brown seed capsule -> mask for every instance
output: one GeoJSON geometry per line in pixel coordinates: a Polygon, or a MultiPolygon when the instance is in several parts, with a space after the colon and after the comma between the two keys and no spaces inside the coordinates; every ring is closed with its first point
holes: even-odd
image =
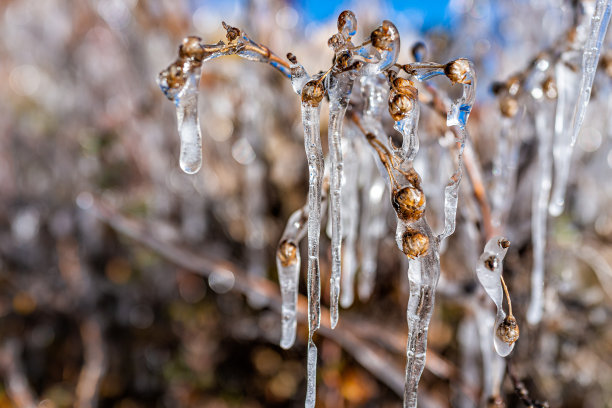
{"type": "Polygon", "coordinates": [[[493,256],[488,257],[484,262],[485,267],[491,271],[494,271],[497,267],[499,262],[497,257],[493,255],[493,256]]]}
{"type": "Polygon", "coordinates": [[[297,263],[297,248],[295,244],[291,242],[287,241],[283,241],[279,246],[277,252],[277,256],[282,266],[286,267],[297,263]]]}
{"type": "Polygon", "coordinates": [[[464,58],[461,58],[450,62],[445,66],[444,71],[447,77],[454,83],[458,83],[470,85],[472,82],[470,61],[464,58]]]}
{"type": "Polygon", "coordinates": [[[518,101],[514,97],[506,95],[499,100],[499,105],[500,111],[503,116],[510,118],[514,117],[517,113],[519,109],[518,101]]]}
{"type": "Polygon", "coordinates": [[[415,101],[407,95],[402,93],[392,92],[389,99],[389,112],[392,118],[396,121],[402,120],[411,112],[414,107],[415,101]]]}
{"type": "Polygon", "coordinates": [[[316,80],[312,80],[307,83],[303,87],[301,96],[302,102],[307,104],[313,107],[317,107],[320,103],[323,98],[324,94],[324,89],[322,83],[316,80]]]}
{"type": "Polygon", "coordinates": [[[399,190],[395,190],[392,195],[392,204],[399,219],[411,222],[418,220],[423,216],[425,210],[426,198],[422,191],[413,187],[405,187],[399,190]]]}
{"type": "Polygon", "coordinates": [[[229,42],[233,42],[234,41],[241,35],[241,31],[238,28],[230,26],[224,22],[222,22],[223,28],[226,29],[226,37],[229,42]]]}
{"type": "Polygon", "coordinates": [[[411,228],[407,228],[402,237],[402,249],[405,255],[409,258],[413,259],[418,257],[424,254],[428,251],[429,243],[428,237],[424,234],[416,230],[411,228]]]}
{"type": "Polygon", "coordinates": [[[557,88],[555,80],[552,77],[548,77],[542,84],[542,89],[547,98],[551,99],[555,99],[557,96],[557,88]]]}
{"type": "Polygon", "coordinates": [[[400,77],[396,77],[393,81],[393,87],[398,91],[404,93],[412,93],[414,88],[414,90],[415,90],[413,82],[408,79],[400,77]]]}
{"type": "Polygon", "coordinates": [[[179,55],[181,58],[190,59],[197,61],[202,61],[204,55],[204,51],[201,45],[201,38],[194,36],[189,36],[184,38],[182,43],[179,49],[179,55]]]}
{"type": "Polygon", "coordinates": [[[159,75],[165,79],[167,84],[169,88],[178,88],[182,87],[185,83],[185,79],[182,64],[183,66],[183,60],[177,60],[164,71],[159,75]]]}
{"type": "Polygon", "coordinates": [[[497,329],[496,333],[499,339],[500,339],[507,344],[511,345],[517,341],[519,337],[519,328],[516,320],[513,315],[509,315],[500,324],[497,329]]]}
{"type": "Polygon", "coordinates": [[[512,243],[508,240],[504,238],[503,238],[499,240],[498,245],[503,249],[508,249],[511,244],[512,243]]]}

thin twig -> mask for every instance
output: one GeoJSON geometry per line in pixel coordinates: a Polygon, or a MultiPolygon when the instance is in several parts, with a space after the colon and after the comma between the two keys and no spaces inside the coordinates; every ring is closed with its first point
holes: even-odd
{"type": "Polygon", "coordinates": [[[528,391],[523,382],[519,380],[515,372],[514,371],[511,359],[507,359],[506,362],[507,362],[506,369],[513,386],[516,394],[524,405],[529,408],[549,408],[548,401],[540,402],[531,398],[528,391]]]}

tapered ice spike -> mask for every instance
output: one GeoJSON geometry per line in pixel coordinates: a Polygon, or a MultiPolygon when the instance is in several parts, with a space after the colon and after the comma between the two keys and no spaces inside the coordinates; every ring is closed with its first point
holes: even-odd
{"type": "Polygon", "coordinates": [[[198,89],[200,74],[200,69],[196,68],[190,73],[184,85],[174,100],[176,108],[178,129],[180,138],[180,156],[179,163],[182,170],[188,174],[193,174],[198,172],[202,164],[202,139],[198,114],[198,89]]]}

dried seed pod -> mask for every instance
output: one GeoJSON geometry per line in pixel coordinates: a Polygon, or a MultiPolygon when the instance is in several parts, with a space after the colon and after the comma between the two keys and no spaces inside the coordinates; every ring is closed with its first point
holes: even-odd
{"type": "Polygon", "coordinates": [[[508,247],[512,244],[511,243],[508,239],[503,238],[498,241],[498,246],[499,244],[500,248],[505,249],[510,248],[508,247]]]}
{"type": "Polygon", "coordinates": [[[314,107],[318,107],[324,96],[324,88],[321,82],[317,80],[312,80],[307,83],[303,87],[301,95],[302,97],[302,102],[314,107]]]}
{"type": "Polygon", "coordinates": [[[241,32],[239,28],[234,27],[230,26],[224,22],[222,22],[223,28],[226,29],[226,37],[229,42],[233,42],[234,41],[241,35],[241,32]]]}
{"type": "Polygon", "coordinates": [[[179,59],[172,64],[165,70],[160,73],[160,81],[165,81],[168,87],[176,89],[182,87],[185,83],[185,77],[183,69],[183,60],[179,59]]]}
{"type": "Polygon", "coordinates": [[[393,88],[399,92],[404,93],[410,95],[416,92],[417,92],[415,87],[414,89],[414,83],[408,79],[400,77],[396,77],[395,79],[394,77],[392,84],[393,88]]]}
{"type": "Polygon", "coordinates": [[[416,99],[410,96],[405,93],[400,93],[396,91],[390,92],[389,101],[389,112],[392,118],[396,121],[402,120],[413,110],[416,103],[416,99]]]}
{"type": "Polygon", "coordinates": [[[424,254],[428,251],[429,247],[429,238],[424,234],[416,230],[411,228],[407,228],[402,237],[402,249],[405,255],[409,258],[413,259],[418,257],[424,254]]]}
{"type": "Polygon", "coordinates": [[[340,14],[338,18],[337,25],[339,33],[341,33],[345,36],[349,38],[356,34],[357,26],[357,21],[356,17],[353,12],[349,10],[345,10],[340,14]]]}
{"type": "Polygon", "coordinates": [[[194,36],[189,36],[184,38],[180,47],[179,48],[179,56],[182,58],[189,59],[200,62],[204,57],[204,51],[201,44],[201,38],[194,36]]]}
{"type": "Polygon", "coordinates": [[[514,344],[518,340],[519,336],[519,328],[516,320],[513,315],[508,315],[499,325],[496,330],[496,334],[500,340],[509,345],[514,344]]]}
{"type": "Polygon", "coordinates": [[[446,75],[453,83],[457,83],[470,85],[472,82],[470,61],[464,58],[461,58],[450,62],[445,66],[444,71],[446,75]]]}
{"type": "Polygon", "coordinates": [[[405,187],[399,190],[395,190],[392,195],[392,204],[399,219],[409,222],[413,222],[421,218],[424,213],[426,205],[426,198],[422,191],[413,187],[405,187]]]}
{"type": "Polygon", "coordinates": [[[286,267],[297,263],[297,248],[295,244],[289,241],[283,241],[279,246],[277,252],[277,257],[283,267],[286,267]]]}
{"type": "Polygon", "coordinates": [[[510,118],[514,117],[518,113],[519,107],[518,101],[514,97],[506,95],[499,100],[499,106],[501,114],[506,117],[510,118]]]}

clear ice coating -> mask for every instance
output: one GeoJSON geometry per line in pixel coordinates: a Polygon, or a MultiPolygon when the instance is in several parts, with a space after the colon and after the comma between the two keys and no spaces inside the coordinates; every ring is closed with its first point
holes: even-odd
{"type": "MultiPolygon", "coordinates": [[[[503,260],[506,254],[509,243],[503,236],[497,236],[490,239],[485,246],[483,253],[480,257],[476,268],[476,272],[478,279],[488,295],[493,301],[497,308],[493,337],[495,349],[500,356],[505,357],[514,349],[514,341],[508,342],[501,339],[499,332],[500,326],[505,322],[506,314],[503,309],[503,293],[502,282],[503,260]]],[[[509,317],[513,318],[511,312],[509,317]]]]}
{"type": "Polygon", "coordinates": [[[179,163],[181,168],[185,173],[190,174],[196,173],[200,170],[202,163],[202,139],[198,113],[198,88],[200,76],[200,68],[197,68],[190,72],[184,85],[174,99],[177,117],[177,122],[180,139],[180,154],[179,163]]]}
{"type": "Polygon", "coordinates": [[[538,139],[538,161],[535,180],[533,186],[532,209],[532,220],[533,264],[531,278],[531,297],[527,315],[527,319],[530,324],[537,324],[541,320],[545,265],[545,256],[547,229],[548,203],[552,182],[552,164],[551,159],[552,131],[553,127],[551,123],[552,115],[551,110],[542,107],[537,111],[535,119],[536,131],[538,139]]]}
{"type": "Polygon", "coordinates": [[[305,408],[314,408],[316,403],[316,384],[317,362],[317,348],[311,337],[309,339],[308,343],[307,358],[307,386],[305,404],[305,408]]]}
{"type": "Polygon", "coordinates": [[[414,105],[409,113],[403,119],[394,122],[394,129],[403,135],[401,151],[402,157],[407,161],[412,162],[416,156],[419,150],[419,140],[417,131],[420,112],[419,104],[418,105],[416,96],[414,100],[414,105]]]}
{"type": "MultiPolygon", "coordinates": [[[[493,163],[493,178],[490,197],[491,197],[492,222],[495,227],[499,227],[504,224],[512,204],[512,200],[508,199],[515,184],[518,166],[519,150],[520,144],[517,130],[519,117],[509,118],[503,117],[501,121],[500,137],[498,138],[497,151],[493,163]]],[[[517,116],[523,115],[519,112],[517,116]]]]}
{"type": "Polygon", "coordinates": [[[462,84],[463,88],[462,96],[456,101],[452,103],[447,116],[447,126],[458,126],[464,131],[470,113],[474,103],[476,94],[476,77],[474,68],[472,62],[466,59],[459,59],[450,63],[447,75],[453,82],[457,82],[462,84]]]}
{"type": "Polygon", "coordinates": [[[399,55],[400,47],[400,37],[399,32],[393,23],[385,19],[381,25],[372,32],[370,41],[360,47],[354,51],[356,55],[360,56],[369,63],[363,65],[360,75],[364,76],[369,76],[376,75],[395,64],[399,55]]]}
{"type": "Polygon", "coordinates": [[[308,208],[304,207],[296,211],[290,216],[286,227],[284,231],[277,250],[276,261],[281,291],[282,307],[282,327],[280,344],[282,348],[287,349],[293,346],[295,340],[297,323],[296,314],[299,280],[299,275],[301,260],[299,248],[299,242],[305,236],[308,216],[308,208]]]}

